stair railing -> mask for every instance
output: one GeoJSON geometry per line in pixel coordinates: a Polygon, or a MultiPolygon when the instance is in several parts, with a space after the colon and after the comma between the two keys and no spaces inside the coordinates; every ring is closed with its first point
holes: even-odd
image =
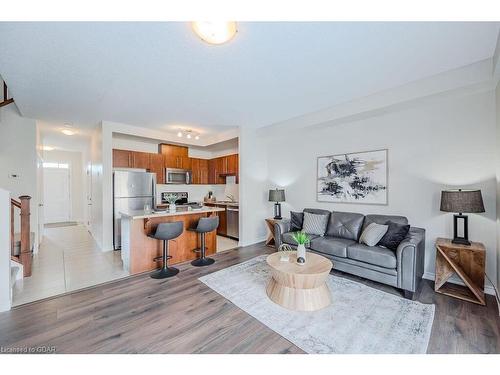
{"type": "Polygon", "coordinates": [[[31,196],[24,195],[19,197],[19,201],[11,198],[11,255],[19,260],[19,261],[23,266],[23,274],[25,278],[31,276],[32,269],[31,271],[32,256],[30,234],[30,202],[31,196]],[[16,208],[20,210],[20,251],[18,255],[14,254],[15,244],[15,230],[14,226],[15,210],[16,208]]]}

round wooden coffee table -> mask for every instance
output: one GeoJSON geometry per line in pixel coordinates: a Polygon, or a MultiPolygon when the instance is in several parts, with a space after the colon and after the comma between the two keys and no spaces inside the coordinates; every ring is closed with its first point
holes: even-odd
{"type": "Polygon", "coordinates": [[[272,273],[272,277],[269,282],[266,289],[267,294],[272,301],[290,310],[305,311],[313,311],[321,309],[331,304],[331,295],[326,282],[328,276],[333,266],[332,262],[326,258],[317,254],[308,252],[306,258],[306,262],[303,266],[296,263],[296,252],[291,252],[290,259],[287,263],[280,260],[281,253],[277,252],[267,256],[267,262],[271,269],[272,273]]]}

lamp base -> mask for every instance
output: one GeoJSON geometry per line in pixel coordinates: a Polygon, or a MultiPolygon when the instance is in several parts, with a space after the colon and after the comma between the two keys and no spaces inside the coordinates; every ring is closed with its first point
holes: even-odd
{"type": "Polygon", "coordinates": [[[471,245],[471,243],[468,239],[468,216],[466,215],[462,215],[461,213],[457,215],[454,215],[454,237],[451,243],[458,244],[469,246],[471,245]],[[464,236],[462,237],[458,236],[458,221],[459,219],[463,220],[463,230],[464,236]]]}
{"type": "Polygon", "coordinates": [[[451,242],[455,244],[459,244],[469,246],[471,245],[471,243],[470,241],[460,237],[456,238],[454,238],[451,242]]]}
{"type": "Polygon", "coordinates": [[[274,215],[275,213],[274,219],[276,220],[280,220],[282,219],[281,214],[281,207],[280,203],[276,202],[274,206],[274,215]]]}

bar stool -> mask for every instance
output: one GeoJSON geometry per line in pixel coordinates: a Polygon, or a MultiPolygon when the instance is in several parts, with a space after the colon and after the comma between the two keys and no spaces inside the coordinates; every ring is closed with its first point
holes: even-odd
{"type": "Polygon", "coordinates": [[[194,231],[200,234],[201,242],[201,248],[194,251],[200,251],[201,255],[200,258],[192,261],[191,264],[198,267],[211,265],[216,261],[211,258],[206,257],[205,235],[208,232],[214,231],[219,225],[219,216],[214,217],[204,218],[200,218],[197,224],[196,228],[192,228],[188,230],[194,231]]]}
{"type": "MultiPolygon", "coordinates": [[[[155,233],[148,235],[148,237],[163,241],[163,254],[161,258],[162,260],[163,264],[161,269],[151,274],[150,276],[155,279],[161,279],[170,277],[174,276],[179,273],[179,269],[172,267],[168,267],[168,259],[171,259],[172,257],[168,255],[168,241],[172,239],[176,238],[182,234],[183,230],[183,222],[179,221],[178,222],[162,223],[158,224],[155,233]]],[[[159,257],[154,260],[161,259],[159,257]]]]}

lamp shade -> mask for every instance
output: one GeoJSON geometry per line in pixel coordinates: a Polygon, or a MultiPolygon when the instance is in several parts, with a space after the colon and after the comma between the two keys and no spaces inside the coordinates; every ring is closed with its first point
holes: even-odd
{"type": "Polygon", "coordinates": [[[267,199],[271,202],[281,202],[285,201],[285,192],[284,190],[276,189],[274,190],[269,190],[269,199],[267,199]]]}
{"type": "Polygon", "coordinates": [[[463,190],[459,189],[457,190],[452,190],[442,191],[441,196],[441,205],[440,210],[445,212],[468,213],[478,213],[485,212],[481,192],[480,190],[463,190]]]}

